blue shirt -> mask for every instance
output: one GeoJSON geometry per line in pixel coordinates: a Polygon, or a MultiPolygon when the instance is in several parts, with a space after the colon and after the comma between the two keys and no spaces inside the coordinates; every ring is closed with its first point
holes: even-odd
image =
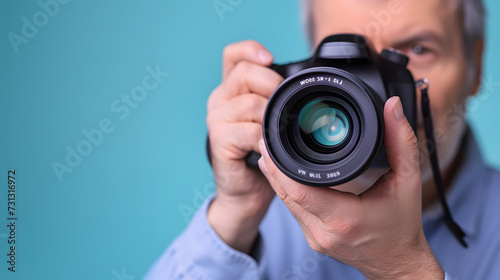
{"type": "MultiPolygon", "coordinates": [[[[221,240],[207,221],[207,210],[213,196],[202,206],[183,233],[176,239],[152,267],[145,279],[197,279],[201,280],[232,279],[270,279],[291,280],[314,279],[366,279],[363,275],[356,269],[310,249],[298,223],[280,199],[276,197],[272,202],[268,211],[260,226],[260,238],[256,244],[255,259],[230,247],[221,240]]],[[[467,235],[468,249],[463,248],[449,231],[444,222],[441,208],[438,204],[427,209],[423,215],[423,227],[428,242],[437,259],[445,271],[447,280],[462,279],[500,279],[500,172],[485,166],[474,138],[470,135],[463,146],[465,157],[447,197],[454,218],[467,235]]]]}

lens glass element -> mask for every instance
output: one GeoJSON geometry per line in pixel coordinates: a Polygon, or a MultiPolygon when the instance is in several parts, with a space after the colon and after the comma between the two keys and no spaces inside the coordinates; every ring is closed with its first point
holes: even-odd
{"type": "Polygon", "coordinates": [[[334,104],[330,102],[326,102],[321,99],[314,99],[306,104],[300,111],[299,116],[299,124],[301,132],[305,135],[311,138],[321,145],[328,147],[334,147],[339,145],[346,139],[349,134],[349,120],[343,111],[334,104]]]}

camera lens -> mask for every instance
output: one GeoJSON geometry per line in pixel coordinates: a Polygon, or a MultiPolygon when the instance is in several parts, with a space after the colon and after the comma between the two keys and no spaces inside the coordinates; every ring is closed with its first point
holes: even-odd
{"type": "Polygon", "coordinates": [[[305,139],[312,139],[315,143],[329,148],[338,146],[345,141],[350,131],[350,127],[349,120],[344,112],[337,106],[319,98],[320,99],[315,99],[306,104],[300,111],[299,116],[299,125],[301,133],[305,139]]]}
{"type": "Polygon", "coordinates": [[[304,88],[300,93],[291,97],[286,104],[284,110],[290,114],[281,115],[281,123],[284,124],[282,128],[282,138],[286,147],[290,147],[297,156],[312,163],[322,164],[326,164],[340,161],[344,158],[354,149],[359,138],[360,128],[360,122],[357,111],[353,102],[346,98],[347,93],[336,88],[320,86],[304,88]]]}
{"type": "Polygon", "coordinates": [[[365,171],[375,159],[381,149],[383,141],[383,104],[378,94],[360,79],[344,70],[331,67],[315,67],[303,70],[289,77],[276,89],[267,106],[263,123],[264,138],[270,157],[281,171],[293,180],[307,185],[319,187],[329,187],[341,184],[351,180],[365,171]]]}

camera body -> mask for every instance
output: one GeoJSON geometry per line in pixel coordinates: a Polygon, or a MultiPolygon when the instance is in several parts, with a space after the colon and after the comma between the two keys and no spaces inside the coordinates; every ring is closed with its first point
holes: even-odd
{"type": "Polygon", "coordinates": [[[405,115],[413,129],[416,130],[416,97],[414,79],[407,68],[408,58],[395,50],[383,50],[379,55],[363,36],[351,34],[341,34],[327,37],[320,44],[312,57],[304,61],[270,67],[287,79],[275,90],[268,103],[263,122],[263,134],[267,149],[271,158],[280,170],[290,178],[300,183],[316,187],[330,187],[342,184],[354,179],[371,167],[389,167],[383,143],[384,135],[384,126],[383,111],[385,101],[394,95],[400,97],[405,115]]]}

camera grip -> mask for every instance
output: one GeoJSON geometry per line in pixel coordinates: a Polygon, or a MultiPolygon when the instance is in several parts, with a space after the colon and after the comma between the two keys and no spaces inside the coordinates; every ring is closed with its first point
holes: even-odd
{"type": "Polygon", "coordinates": [[[261,157],[261,154],[257,153],[253,151],[250,151],[246,157],[245,156],[245,161],[247,166],[253,168],[258,168],[258,161],[261,157]]]}

